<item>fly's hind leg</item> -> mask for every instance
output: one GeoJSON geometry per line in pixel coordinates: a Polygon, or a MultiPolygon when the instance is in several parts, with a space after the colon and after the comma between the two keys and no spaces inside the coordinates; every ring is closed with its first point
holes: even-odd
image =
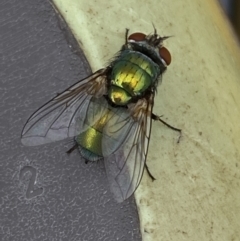
{"type": "Polygon", "coordinates": [[[72,152],[78,148],[78,144],[75,142],[73,146],[65,153],[69,154],[73,153],[72,152]]]}
{"type": "MultiPolygon", "coordinates": [[[[79,148],[79,147],[78,143],[74,140],[74,145],[65,153],[70,154],[75,150],[79,148]]],[[[89,161],[85,159],[85,163],[86,165],[89,161]]]]}
{"type": "MultiPolygon", "coordinates": [[[[153,120],[157,120],[161,122],[168,127],[174,131],[178,132],[179,133],[179,137],[177,143],[181,142],[180,141],[180,139],[182,135],[182,130],[178,128],[172,126],[166,122],[161,119],[161,116],[158,116],[152,113],[151,116],[151,117],[153,120]]],[[[157,179],[151,174],[151,173],[146,163],[145,164],[145,168],[149,176],[152,180],[153,181],[157,179]]]]}
{"type": "Polygon", "coordinates": [[[179,143],[182,136],[182,130],[178,128],[172,126],[166,122],[161,119],[161,116],[158,116],[152,113],[151,119],[152,118],[153,120],[157,120],[161,122],[168,127],[174,131],[178,132],[179,133],[179,137],[177,143],[179,143]]]}
{"type": "Polygon", "coordinates": [[[153,181],[157,179],[151,174],[151,173],[146,163],[145,164],[145,168],[147,172],[147,173],[151,179],[153,181]]]}

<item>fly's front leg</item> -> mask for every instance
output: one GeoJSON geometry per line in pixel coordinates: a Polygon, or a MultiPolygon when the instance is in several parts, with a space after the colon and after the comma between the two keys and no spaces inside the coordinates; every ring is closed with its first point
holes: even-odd
{"type": "Polygon", "coordinates": [[[160,118],[162,116],[158,116],[152,113],[151,119],[152,118],[153,120],[157,120],[161,122],[168,127],[173,130],[178,132],[179,133],[179,137],[177,143],[179,143],[182,135],[182,130],[178,128],[172,126],[166,122],[164,121],[160,118]]]}
{"type": "Polygon", "coordinates": [[[128,36],[129,30],[130,29],[126,28],[125,39],[125,45],[127,45],[128,41],[128,36]]]}
{"type": "Polygon", "coordinates": [[[129,48],[128,45],[128,38],[129,30],[130,29],[126,28],[125,37],[125,43],[122,47],[121,49],[122,51],[129,48]]]}

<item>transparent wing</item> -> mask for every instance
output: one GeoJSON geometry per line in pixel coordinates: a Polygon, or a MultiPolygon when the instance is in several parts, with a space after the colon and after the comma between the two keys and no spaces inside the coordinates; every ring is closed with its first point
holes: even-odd
{"type": "Polygon", "coordinates": [[[78,118],[80,116],[85,116],[88,110],[88,106],[93,96],[98,98],[106,93],[106,75],[107,69],[101,69],[85,79],[78,82],[48,102],[35,112],[28,120],[24,127],[21,135],[23,144],[29,146],[34,146],[60,140],[77,135],[77,131],[81,129],[81,123],[78,118]]]}
{"type": "Polygon", "coordinates": [[[121,202],[131,196],[138,186],[141,180],[147,155],[149,142],[151,131],[151,125],[152,121],[151,116],[153,104],[153,99],[154,95],[153,94],[147,99],[141,99],[135,104],[131,104],[119,120],[118,122],[109,121],[106,130],[108,132],[103,138],[103,154],[106,171],[111,189],[117,201],[121,202]],[[129,114],[126,114],[127,110],[129,114]]]}

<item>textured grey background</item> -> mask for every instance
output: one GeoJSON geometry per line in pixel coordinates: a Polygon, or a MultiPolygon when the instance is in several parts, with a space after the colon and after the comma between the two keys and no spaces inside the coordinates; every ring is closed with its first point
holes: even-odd
{"type": "Polygon", "coordinates": [[[65,152],[72,144],[63,141],[36,147],[24,147],[20,141],[22,127],[32,113],[49,99],[65,89],[72,84],[90,73],[90,69],[84,57],[76,49],[63,24],[59,23],[58,17],[47,0],[1,0],[0,7],[0,129],[1,136],[0,163],[0,240],[8,241],[53,240],[109,241],[118,240],[134,241],[141,240],[137,210],[133,197],[121,204],[115,202],[109,190],[103,164],[102,162],[85,164],[77,152],[72,153],[69,157],[65,152]]]}

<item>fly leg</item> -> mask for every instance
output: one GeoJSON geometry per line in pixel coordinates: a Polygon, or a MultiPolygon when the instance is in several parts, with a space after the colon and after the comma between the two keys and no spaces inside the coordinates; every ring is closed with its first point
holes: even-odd
{"type": "Polygon", "coordinates": [[[125,43],[122,47],[121,50],[129,49],[128,48],[128,36],[129,30],[130,29],[126,28],[125,37],[125,43]]]}
{"type": "Polygon", "coordinates": [[[151,119],[152,118],[153,120],[157,120],[161,122],[168,127],[174,131],[177,131],[179,133],[179,137],[177,143],[179,143],[182,136],[182,130],[178,128],[172,126],[166,122],[164,121],[160,118],[162,116],[158,116],[152,113],[151,119]]]}
{"type": "Polygon", "coordinates": [[[130,29],[126,28],[125,39],[125,44],[127,47],[128,40],[128,36],[129,30],[130,29]]]}
{"type": "MultiPolygon", "coordinates": [[[[178,128],[172,126],[166,122],[161,119],[160,116],[158,116],[152,113],[151,117],[153,120],[157,120],[161,122],[168,127],[173,130],[179,132],[179,137],[177,143],[181,142],[180,141],[180,139],[182,135],[182,130],[178,128]]],[[[151,173],[146,163],[145,162],[144,166],[147,172],[147,173],[152,180],[153,181],[157,179],[151,174],[151,173]]]]}
{"type": "MultiPolygon", "coordinates": [[[[65,153],[70,154],[75,150],[78,149],[78,145],[79,146],[75,140],[75,144],[65,153]]],[[[87,160],[85,160],[85,164],[86,164],[90,161],[87,160]]]]}
{"type": "Polygon", "coordinates": [[[145,168],[147,172],[147,173],[152,180],[153,181],[157,179],[151,174],[151,173],[146,163],[145,164],[145,168]]]}
{"type": "Polygon", "coordinates": [[[70,155],[71,153],[77,149],[78,149],[79,146],[76,140],[74,139],[76,138],[74,138],[70,140],[69,143],[70,144],[73,146],[67,151],[65,152],[70,155]]]}
{"type": "Polygon", "coordinates": [[[75,144],[65,153],[70,154],[74,151],[74,150],[78,148],[78,145],[75,141],[75,144]]]}

